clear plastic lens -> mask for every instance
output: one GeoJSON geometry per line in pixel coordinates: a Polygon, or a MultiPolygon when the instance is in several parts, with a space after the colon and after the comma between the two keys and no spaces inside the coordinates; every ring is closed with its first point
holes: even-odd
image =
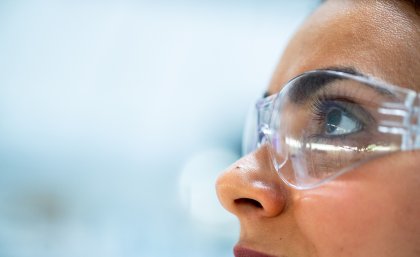
{"type": "Polygon", "coordinates": [[[245,155],[253,151],[257,148],[258,142],[258,125],[257,110],[254,105],[252,105],[248,112],[247,119],[245,123],[244,132],[243,130],[242,147],[242,155],[245,155]]]}
{"type": "MultiPolygon", "coordinates": [[[[407,106],[407,96],[408,90],[400,89],[396,90],[391,86],[384,86],[365,78],[338,72],[314,71],[296,78],[287,84],[276,98],[272,99],[270,117],[268,126],[270,135],[267,135],[274,164],[280,175],[286,182],[295,187],[303,189],[315,187],[323,182],[333,178],[363,162],[388,153],[400,150],[403,143],[405,131],[403,114],[409,113],[407,106]],[[391,105],[398,106],[402,115],[386,115],[391,105]],[[391,125],[400,127],[399,131],[388,129],[391,125]],[[383,124],[388,119],[388,126],[383,124]]],[[[264,126],[264,121],[255,122],[260,126],[264,126]]]]}

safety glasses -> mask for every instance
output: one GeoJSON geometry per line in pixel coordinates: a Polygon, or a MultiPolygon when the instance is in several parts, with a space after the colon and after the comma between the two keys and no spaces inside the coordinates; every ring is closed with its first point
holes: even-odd
{"type": "Polygon", "coordinates": [[[267,145],[274,166],[283,180],[292,187],[299,189],[310,189],[321,185],[365,162],[377,157],[397,151],[411,150],[420,148],[420,98],[417,92],[404,88],[388,84],[366,76],[339,71],[329,70],[314,70],[300,75],[288,82],[278,94],[259,100],[253,109],[244,132],[243,145],[244,154],[250,153],[262,145],[267,145]]]}

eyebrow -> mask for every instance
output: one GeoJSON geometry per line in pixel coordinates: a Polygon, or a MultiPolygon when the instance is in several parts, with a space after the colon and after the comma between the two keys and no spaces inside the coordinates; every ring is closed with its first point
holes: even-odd
{"type": "MultiPolygon", "coordinates": [[[[315,73],[313,74],[308,74],[304,77],[296,81],[291,89],[289,94],[290,98],[294,103],[299,104],[303,103],[314,94],[329,84],[335,81],[344,79],[346,79],[338,75],[322,73],[315,73]]],[[[335,66],[331,67],[325,68],[318,70],[323,70],[336,71],[368,78],[368,76],[364,74],[352,67],[342,67],[335,66]]],[[[381,95],[393,95],[387,89],[385,93],[383,89],[381,89],[372,85],[367,85],[381,95]]],[[[263,96],[264,97],[271,95],[271,93],[267,91],[263,96]]]]}

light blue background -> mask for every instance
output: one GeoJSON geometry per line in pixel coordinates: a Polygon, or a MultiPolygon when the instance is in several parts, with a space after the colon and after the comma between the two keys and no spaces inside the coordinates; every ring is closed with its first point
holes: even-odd
{"type": "Polygon", "coordinates": [[[300,22],[315,7],[316,1],[307,0],[297,1],[220,1],[159,0],[155,1],[0,1],[0,257],[146,256],[231,256],[232,247],[237,239],[239,229],[235,219],[218,206],[213,184],[218,172],[239,156],[242,127],[248,107],[264,90],[287,40],[300,22]]]}

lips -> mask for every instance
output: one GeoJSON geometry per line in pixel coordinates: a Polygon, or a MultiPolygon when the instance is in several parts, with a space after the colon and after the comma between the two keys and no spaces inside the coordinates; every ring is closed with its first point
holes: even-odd
{"type": "Polygon", "coordinates": [[[242,247],[237,245],[237,246],[234,247],[234,256],[237,257],[275,257],[270,255],[269,255],[252,250],[242,247]]]}

